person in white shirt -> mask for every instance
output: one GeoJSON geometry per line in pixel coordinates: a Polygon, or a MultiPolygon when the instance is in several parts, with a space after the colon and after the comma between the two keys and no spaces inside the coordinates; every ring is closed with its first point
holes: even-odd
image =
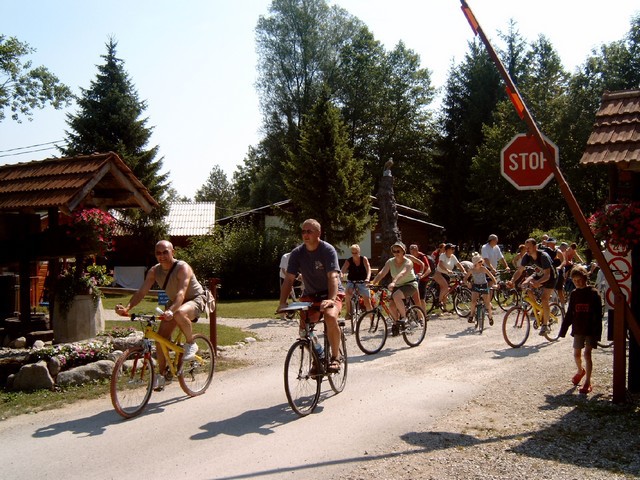
{"type": "Polygon", "coordinates": [[[458,260],[454,253],[456,246],[448,242],[445,246],[444,253],[440,254],[436,268],[436,272],[433,277],[440,287],[438,307],[439,305],[442,310],[445,310],[446,300],[449,290],[450,275],[453,275],[453,269],[457,266],[462,272],[466,274],[466,269],[458,260]]]}
{"type": "Polygon", "coordinates": [[[500,260],[503,262],[506,272],[511,270],[498,245],[498,237],[494,234],[489,235],[487,243],[482,246],[481,251],[481,255],[484,261],[485,266],[492,274],[497,275],[497,271],[500,260]]]}

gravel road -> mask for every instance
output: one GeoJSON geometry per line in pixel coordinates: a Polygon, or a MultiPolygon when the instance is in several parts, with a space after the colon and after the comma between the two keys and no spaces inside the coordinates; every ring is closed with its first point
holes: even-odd
{"type": "MultiPolygon", "coordinates": [[[[593,393],[582,396],[569,380],[575,372],[572,354],[572,340],[570,336],[551,344],[533,330],[525,347],[518,349],[509,348],[502,338],[499,321],[479,336],[464,320],[449,314],[431,317],[425,343],[416,349],[406,349],[401,340],[391,339],[379,355],[363,358],[352,336],[348,343],[354,363],[370,360],[376,368],[366,373],[374,383],[378,370],[397,371],[399,381],[411,381],[411,373],[416,372],[415,381],[419,384],[425,372],[428,379],[413,394],[428,399],[431,393],[429,382],[451,382],[455,387],[450,398],[442,399],[452,405],[443,415],[426,419],[425,423],[397,437],[389,436],[376,448],[362,448],[362,457],[352,466],[346,465],[331,479],[511,479],[520,477],[554,479],[611,479],[640,477],[640,410],[637,402],[624,406],[612,405],[612,349],[597,349],[594,353],[593,393]]],[[[266,342],[238,349],[232,355],[260,364],[281,364],[296,328],[274,321],[260,323],[250,320],[235,320],[224,322],[260,332],[266,342]]],[[[407,415],[402,406],[387,405],[370,413],[391,418],[407,415]]]]}
{"type": "Polygon", "coordinates": [[[247,361],[247,368],[216,373],[210,392],[201,397],[186,399],[176,384],[153,396],[145,414],[126,422],[118,417],[107,399],[84,402],[59,410],[12,418],[0,423],[0,439],[12,448],[0,449],[0,462],[5,478],[135,478],[144,477],[207,479],[375,479],[511,479],[519,477],[553,479],[610,479],[637,478],[640,474],[640,416],[637,407],[611,405],[611,350],[598,349],[595,355],[594,393],[581,396],[569,381],[574,372],[570,337],[552,344],[533,333],[524,348],[512,349],[505,344],[498,324],[479,335],[464,321],[449,314],[431,318],[425,342],[417,348],[408,348],[400,338],[392,338],[378,355],[366,356],[359,351],[352,336],[348,338],[349,368],[346,390],[336,396],[325,385],[320,405],[312,415],[300,419],[288,409],[282,385],[282,368],[286,352],[298,332],[295,324],[274,319],[233,320],[220,318],[220,323],[241,327],[258,335],[262,340],[225,350],[222,355],[247,361]],[[15,452],[38,452],[28,458],[15,452]]]}

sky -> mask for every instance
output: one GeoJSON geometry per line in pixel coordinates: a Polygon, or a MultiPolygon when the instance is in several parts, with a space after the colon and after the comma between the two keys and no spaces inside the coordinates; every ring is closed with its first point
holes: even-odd
{"type": "MultiPolygon", "coordinates": [[[[146,116],[153,133],[148,147],[159,146],[159,158],[163,158],[163,171],[168,172],[173,186],[179,194],[191,198],[206,181],[213,166],[219,165],[229,178],[243,162],[249,147],[260,142],[262,119],[255,85],[256,79],[255,27],[260,16],[269,14],[270,0],[113,0],[106,2],[91,0],[0,0],[0,35],[17,37],[37,51],[28,57],[35,66],[44,65],[78,95],[95,79],[110,36],[118,42],[117,56],[121,58],[140,99],[147,102],[146,116]]],[[[467,0],[486,34],[498,46],[498,31],[507,32],[509,19],[514,20],[521,35],[529,42],[543,34],[552,41],[566,69],[573,72],[599,45],[622,39],[629,29],[632,16],[640,14],[638,0],[530,0],[467,0]]],[[[431,70],[433,87],[442,88],[452,65],[462,62],[473,33],[461,11],[459,0],[330,0],[364,22],[388,51],[401,40],[421,57],[422,67],[431,70]]],[[[78,112],[74,105],[62,111],[50,107],[34,111],[33,120],[17,123],[8,116],[0,125],[0,165],[39,160],[60,155],[50,144],[65,139],[66,114],[78,112]]]]}

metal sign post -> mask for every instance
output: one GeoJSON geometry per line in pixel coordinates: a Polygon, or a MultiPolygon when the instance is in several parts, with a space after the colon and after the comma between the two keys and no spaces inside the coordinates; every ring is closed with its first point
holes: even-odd
{"type": "MultiPolygon", "coordinates": [[[[585,217],[558,166],[555,162],[550,162],[556,179],[567,204],[575,219],[581,232],[606,278],[613,292],[615,301],[614,340],[613,384],[613,403],[623,403],[626,398],[626,385],[625,381],[626,357],[624,330],[625,321],[640,343],[640,328],[630,309],[602,252],[589,227],[585,217]]],[[[542,134],[527,107],[517,88],[465,0],[460,0],[462,10],[475,34],[479,36],[506,84],[506,92],[520,118],[527,124],[529,131],[535,138],[541,151],[547,153],[547,158],[554,158],[554,151],[545,141],[542,134]]]]}

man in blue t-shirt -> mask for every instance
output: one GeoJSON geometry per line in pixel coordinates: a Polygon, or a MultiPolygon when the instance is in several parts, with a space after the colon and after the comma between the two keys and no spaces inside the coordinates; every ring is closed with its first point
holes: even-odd
{"type": "Polygon", "coordinates": [[[546,252],[539,250],[535,239],[530,238],[525,241],[526,253],[522,258],[520,267],[516,271],[508,285],[512,289],[527,267],[532,267],[534,271],[532,275],[525,280],[522,284],[528,284],[533,288],[543,288],[543,292],[540,301],[543,312],[543,325],[541,326],[539,334],[543,336],[546,332],[550,314],[550,308],[549,301],[555,287],[556,281],[556,271],[549,256],[546,252]]]}
{"type": "MultiPolygon", "coordinates": [[[[279,310],[286,307],[289,294],[296,277],[301,274],[304,281],[304,292],[301,301],[311,301],[318,305],[323,313],[331,352],[330,372],[339,372],[341,360],[339,350],[341,337],[338,322],[338,317],[342,308],[342,301],[344,297],[344,289],[340,280],[340,267],[337,252],[332,245],[320,239],[321,229],[320,223],[313,219],[307,219],[302,225],[302,232],[303,244],[295,248],[290,254],[287,269],[287,274],[281,286],[279,310]]],[[[317,321],[320,313],[309,311],[312,321],[317,321]]],[[[304,328],[304,323],[302,315],[300,328],[304,328]]]]}

